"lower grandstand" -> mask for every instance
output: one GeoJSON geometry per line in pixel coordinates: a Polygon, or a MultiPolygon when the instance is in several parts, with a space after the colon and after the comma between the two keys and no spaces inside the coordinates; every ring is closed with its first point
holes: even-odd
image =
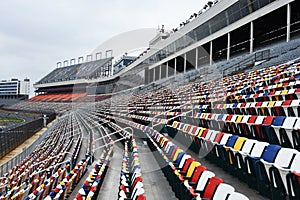
{"type": "MultiPolygon", "coordinates": [[[[4,107],[11,112],[33,113],[37,120],[42,120],[41,115],[47,113],[50,121],[57,114],[58,118],[50,128],[29,147],[11,160],[0,166],[0,199],[73,199],[166,200],[199,200],[203,199],[220,200],[300,200],[300,76],[299,1],[267,0],[239,1],[224,0],[215,2],[212,7],[182,27],[180,35],[177,31],[158,44],[162,48],[150,49],[114,75],[107,72],[113,72],[112,58],[73,65],[56,69],[35,84],[36,96],[27,101],[4,107]],[[182,35],[198,38],[188,44],[181,43],[182,35]],[[203,49],[207,50],[204,58],[197,53],[203,49]],[[84,71],[83,75],[74,75],[76,71],[84,71]],[[196,27],[207,26],[212,29],[200,29],[196,27]],[[202,33],[193,36],[189,33],[202,33]],[[174,52],[163,52],[167,49],[174,52]]],[[[6,138],[4,146],[15,141],[21,131],[19,128],[14,134],[14,141],[9,134],[0,136],[6,138]]]]}

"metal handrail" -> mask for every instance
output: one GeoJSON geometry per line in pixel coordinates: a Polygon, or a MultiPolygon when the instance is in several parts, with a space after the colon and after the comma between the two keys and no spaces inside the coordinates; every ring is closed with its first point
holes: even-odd
{"type": "Polygon", "coordinates": [[[123,129],[122,127],[121,130],[117,131],[114,132],[101,137],[94,140],[94,142],[99,140],[110,136],[125,130],[128,129],[132,130],[131,131],[131,134],[128,135],[133,135],[133,129],[131,127],[127,127],[123,129]]]}
{"type": "Polygon", "coordinates": [[[111,142],[100,146],[94,149],[93,153],[95,153],[95,151],[103,148],[111,145],[114,145],[114,143],[125,139],[128,139],[130,137],[123,137],[114,141],[111,141],[111,142]]]}
{"type": "MultiPolygon", "coordinates": [[[[151,125],[152,129],[154,127],[158,125],[156,125],[154,126],[153,123],[154,119],[155,119],[159,116],[166,114],[168,112],[181,108],[185,106],[190,105],[192,106],[192,109],[184,113],[187,113],[192,112],[193,115],[193,104],[189,103],[185,103],[185,104],[178,106],[169,110],[163,112],[154,116],[151,121],[151,125]]],[[[184,114],[183,112],[181,115],[184,114]]],[[[177,117],[179,116],[174,116],[177,117]]]]}

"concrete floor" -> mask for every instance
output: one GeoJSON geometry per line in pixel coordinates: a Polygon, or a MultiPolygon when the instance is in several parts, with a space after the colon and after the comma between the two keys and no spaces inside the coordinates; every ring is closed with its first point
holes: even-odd
{"type": "Polygon", "coordinates": [[[166,178],[160,168],[153,154],[150,150],[147,144],[146,145],[140,142],[137,142],[139,154],[141,165],[142,175],[145,192],[145,197],[146,195],[147,200],[173,200],[177,199],[168,182],[166,178]]]}

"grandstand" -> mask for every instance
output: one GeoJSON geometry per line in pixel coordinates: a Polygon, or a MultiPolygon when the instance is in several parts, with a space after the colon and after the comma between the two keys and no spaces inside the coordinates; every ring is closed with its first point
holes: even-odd
{"type": "MultiPolygon", "coordinates": [[[[36,89],[35,91],[38,95],[30,99],[30,101],[51,102],[69,102],[78,101],[83,98],[87,96],[87,90],[89,86],[86,80],[92,80],[98,78],[110,77],[112,73],[112,57],[109,58],[99,59],[98,60],[75,64],[69,65],[71,66],[58,67],[48,74],[34,85],[36,89]]],[[[69,62],[74,63],[74,58],[69,62]]],[[[79,57],[78,62],[83,58],[79,57]]]]}
{"type": "Polygon", "coordinates": [[[203,199],[222,200],[280,200],[284,199],[295,200],[300,199],[300,49],[299,25],[300,23],[299,0],[222,0],[210,2],[201,10],[166,37],[154,43],[143,53],[123,69],[113,74],[112,58],[108,58],[57,68],[35,84],[37,95],[29,100],[6,108],[21,110],[40,111],[44,109],[53,109],[59,116],[51,128],[30,147],[12,160],[0,166],[0,199],[86,199],[153,200],[162,199],[199,200],[203,199]]]}

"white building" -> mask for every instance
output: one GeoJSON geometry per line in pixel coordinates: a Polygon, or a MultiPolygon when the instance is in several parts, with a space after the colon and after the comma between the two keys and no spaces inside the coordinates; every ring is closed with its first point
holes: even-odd
{"type": "Polygon", "coordinates": [[[14,78],[10,79],[12,80],[4,80],[0,81],[0,105],[4,105],[16,103],[18,101],[22,100],[26,100],[29,98],[30,90],[30,80],[28,79],[21,80],[14,78]]]}

